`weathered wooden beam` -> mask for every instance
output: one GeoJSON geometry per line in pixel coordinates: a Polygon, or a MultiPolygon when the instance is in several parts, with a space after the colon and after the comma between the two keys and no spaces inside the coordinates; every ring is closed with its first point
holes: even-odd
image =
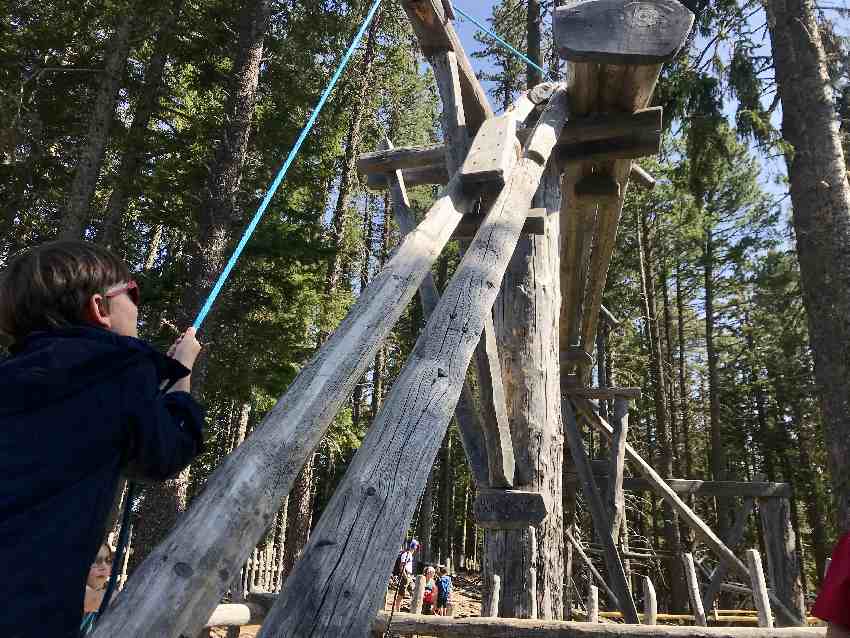
{"type": "Polygon", "coordinates": [[[417,575],[415,581],[415,585],[412,592],[411,603],[411,613],[418,614],[422,612],[424,595],[426,584],[426,577],[423,575],[417,575]]]}
{"type": "Polygon", "coordinates": [[[572,346],[560,352],[560,359],[561,363],[580,363],[586,365],[592,365],[593,359],[590,353],[588,353],[582,348],[576,346],[572,346]]]}
{"type": "Polygon", "coordinates": [[[494,184],[500,187],[504,185],[506,179],[521,150],[521,145],[516,135],[518,121],[510,113],[484,121],[460,169],[461,180],[466,185],[494,184]]]}
{"type": "Polygon", "coordinates": [[[547,507],[542,494],[535,492],[516,490],[483,489],[478,492],[473,505],[473,512],[477,524],[486,529],[519,529],[540,524],[548,514],[547,507]]]}
{"type": "MultiPolygon", "coordinates": [[[[257,638],[311,636],[366,635],[385,594],[385,587],[398,547],[406,531],[458,399],[464,377],[498,293],[499,285],[520,235],[525,214],[545,168],[538,160],[541,139],[550,140],[549,153],[567,116],[567,91],[560,89],[552,96],[505,188],[501,192],[456,271],[362,443],[313,532],[303,554],[288,577],[282,592],[257,638]]],[[[426,633],[411,629],[402,633],[426,633]]]]}
{"type": "MultiPolygon", "coordinates": [[[[653,489],[667,501],[679,514],[682,520],[691,527],[699,538],[704,542],[723,560],[727,562],[745,577],[749,578],[749,570],[739,558],[724,544],[704,521],[688,507],[660,475],[627,443],[626,450],[627,457],[634,465],[640,474],[651,483],[653,489]]],[[[595,429],[610,438],[614,429],[598,414],[598,408],[588,401],[577,397],[573,400],[595,429]]],[[[775,595],[771,594],[772,601],[789,622],[796,622],[795,613],[788,609],[775,595]]]]}
{"type": "Polygon", "coordinates": [[[444,51],[452,51],[457,57],[460,74],[460,86],[463,103],[470,132],[474,133],[484,121],[494,115],[485,91],[479,82],[457,34],[446,13],[441,0],[402,0],[402,5],[409,18],[422,50],[430,62],[435,54],[444,51]]]}
{"type": "Polygon", "coordinates": [[[565,398],[562,401],[562,413],[564,417],[564,432],[583,492],[588,502],[595,528],[600,531],[601,540],[605,549],[604,557],[612,588],[616,594],[619,608],[628,623],[639,623],[637,611],[631,595],[621,559],[616,546],[610,535],[603,532],[610,529],[611,521],[607,515],[598,489],[594,481],[589,459],[582,439],[574,409],[569,399],[565,398]]]}
{"type": "Polygon", "coordinates": [[[620,193],[620,184],[609,175],[596,173],[582,178],[575,184],[575,192],[578,197],[597,199],[619,199],[620,193]]]}
{"type": "Polygon", "coordinates": [[[250,437],[221,463],[167,538],[138,567],[111,609],[98,623],[93,636],[132,638],[176,638],[182,634],[194,636],[203,627],[231,580],[266,531],[306,460],[312,455],[334,417],[373,362],[376,353],[403,312],[445,246],[462,215],[471,211],[476,198],[462,190],[459,178],[449,183],[415,231],[403,240],[382,271],[371,280],[340,325],[300,373],[250,437]]]}
{"type": "MultiPolygon", "coordinates": [[[[480,488],[489,484],[489,471],[485,437],[475,400],[473,391],[469,382],[465,377],[459,400],[455,411],[462,443],[474,482],[480,488]]],[[[391,205],[401,236],[405,237],[416,230],[415,217],[410,207],[405,184],[401,171],[397,170],[387,175],[391,205]]],[[[427,320],[439,302],[439,293],[430,270],[423,279],[419,289],[419,295],[423,310],[423,317],[427,320]]],[[[383,145],[392,150],[392,142],[385,138],[383,145]]],[[[463,218],[471,217],[467,214],[463,218]]]]}
{"type": "Polygon", "coordinates": [[[261,624],[266,614],[266,609],[261,605],[249,602],[248,603],[228,604],[221,604],[217,605],[204,626],[209,627],[225,626],[232,627],[261,624]]]}
{"type": "Polygon", "coordinates": [[[587,622],[592,623],[599,623],[599,593],[598,588],[594,585],[590,584],[588,588],[587,609],[587,622]]]}
{"type": "Polygon", "coordinates": [[[707,626],[707,620],[701,599],[699,584],[694,564],[692,553],[685,552],[682,556],[692,614],[694,615],[695,625],[704,627],[707,626]]]}
{"type": "MultiPolygon", "coordinates": [[[[439,162],[441,163],[411,168],[402,169],[402,176],[407,186],[409,187],[438,184],[439,185],[446,184],[449,180],[449,176],[444,161],[439,162]]],[[[366,175],[366,183],[369,188],[375,190],[384,190],[388,188],[387,180],[385,174],[375,173],[370,173],[366,175]]],[[[441,150],[445,147],[441,146],[441,150]]]]}
{"type": "MultiPolygon", "coordinates": [[[[484,216],[480,214],[470,214],[464,216],[456,228],[452,239],[463,240],[471,240],[479,229],[484,216]]],[[[528,211],[523,228],[521,232],[536,235],[543,235],[545,232],[545,224],[547,213],[546,209],[538,208],[533,208],[528,211]]]]}
{"type": "MultiPolygon", "coordinates": [[[[707,481],[684,479],[665,479],[670,488],[677,494],[691,494],[699,496],[724,497],[783,497],[790,493],[790,484],[784,483],[721,481],[707,481]]],[[[639,478],[626,478],[624,482],[624,488],[630,491],[654,491],[655,489],[651,481],[639,478]]]]}
{"type": "Polygon", "coordinates": [[[796,628],[785,628],[769,630],[753,627],[702,627],[667,625],[637,625],[613,623],[597,624],[551,620],[544,620],[470,617],[466,618],[456,618],[395,613],[390,626],[390,614],[382,611],[372,626],[372,631],[383,635],[389,625],[393,633],[413,633],[440,638],[549,638],[705,638],[823,638],[826,634],[826,627],[796,628]]]}
{"type": "Polygon", "coordinates": [[[357,169],[360,175],[378,174],[382,176],[396,170],[424,167],[443,163],[445,158],[445,146],[440,144],[420,147],[404,147],[382,148],[376,151],[360,155],[356,162],[357,169]]]}
{"type": "Polygon", "coordinates": [[[632,163],[630,174],[630,179],[634,181],[637,185],[646,190],[652,190],[656,185],[656,179],[644,169],[636,163],[632,163]]]}
{"type": "MultiPolygon", "coordinates": [[[[727,545],[732,549],[738,547],[743,540],[746,530],[748,517],[754,505],[754,499],[751,497],[744,497],[742,505],[737,511],[735,520],[727,538],[725,540],[727,545]]],[[[711,574],[707,585],[703,594],[703,602],[704,608],[709,609],[713,606],[715,598],[720,591],[725,577],[728,571],[728,565],[720,561],[711,574]]]]}
{"type": "Polygon", "coordinates": [[[651,580],[648,576],[643,576],[644,610],[644,617],[643,624],[649,625],[653,625],[657,624],[657,615],[658,617],[656,592],[651,580]]]}
{"type": "Polygon", "coordinates": [[[788,608],[797,612],[798,620],[797,624],[803,624],[806,614],[803,588],[800,576],[799,562],[796,547],[796,539],[791,519],[790,497],[786,496],[781,498],[759,499],[758,506],[766,556],[767,568],[773,590],[776,595],[788,608]]]}
{"type": "Polygon", "coordinates": [[[487,617],[498,617],[499,613],[499,602],[501,586],[501,580],[499,574],[492,574],[491,579],[488,598],[486,608],[482,610],[482,616],[487,617]]]}
{"type": "Polygon", "coordinates": [[[760,627],[769,628],[774,628],[774,623],[760,554],[757,549],[748,549],[746,552],[747,563],[749,570],[754,602],[758,613],[758,623],[760,627]]]}
{"type": "Polygon", "coordinates": [[[684,44],[693,23],[694,15],[682,4],[674,0],[642,0],[635,2],[624,3],[618,0],[585,0],[555,9],[554,32],[555,43],[560,56],[568,61],[621,65],[643,65],[660,64],[673,59],[684,44]]]}
{"type": "Polygon", "coordinates": [[[629,407],[627,399],[619,395],[614,402],[613,426],[614,430],[610,449],[611,457],[608,487],[608,505],[612,513],[610,532],[612,540],[615,544],[619,543],[620,533],[625,517],[625,501],[623,489],[623,484],[625,460],[625,447],[627,440],[629,407]]]}
{"type": "Polygon", "coordinates": [[[622,322],[618,319],[602,304],[600,307],[601,315],[602,320],[607,322],[611,327],[616,327],[622,322]]]}

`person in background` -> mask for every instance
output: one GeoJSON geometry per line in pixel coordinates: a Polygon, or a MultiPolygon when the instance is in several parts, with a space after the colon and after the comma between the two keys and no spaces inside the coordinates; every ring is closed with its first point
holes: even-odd
{"type": "Polygon", "coordinates": [[[403,600],[409,591],[412,591],[413,585],[413,568],[415,553],[419,549],[419,544],[416,539],[412,539],[405,550],[402,551],[397,558],[395,571],[398,579],[398,588],[394,600],[393,607],[394,611],[399,611],[401,607],[403,600]]]}
{"type": "Polygon", "coordinates": [[[100,548],[95,559],[90,568],[86,584],[83,610],[84,614],[81,626],[81,635],[86,636],[93,627],[105,593],[106,587],[110,577],[114,556],[112,549],[105,542],[100,548]]]}
{"type": "Polygon", "coordinates": [[[850,638],[850,533],[846,533],[839,540],[833,551],[831,563],[822,584],[821,588],[811,614],[827,622],[827,638],[850,638]]]}
{"type": "Polygon", "coordinates": [[[425,588],[423,595],[423,601],[422,614],[433,614],[435,609],[436,597],[436,581],[435,579],[436,571],[434,567],[429,565],[424,569],[424,575],[426,579],[425,588]]]}
{"type": "Polygon", "coordinates": [[[437,602],[436,615],[444,616],[447,615],[447,611],[451,596],[452,586],[452,581],[445,566],[440,566],[439,571],[439,577],[436,581],[437,593],[437,602]]]}

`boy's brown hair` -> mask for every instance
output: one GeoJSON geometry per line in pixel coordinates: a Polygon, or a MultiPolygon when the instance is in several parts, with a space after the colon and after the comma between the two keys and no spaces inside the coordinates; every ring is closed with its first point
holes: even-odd
{"type": "MultiPolygon", "coordinates": [[[[122,260],[104,248],[82,241],[54,241],[29,249],[14,257],[0,274],[0,332],[18,342],[33,332],[86,324],[85,308],[93,294],[104,293],[110,287],[130,279],[129,269],[122,260]]],[[[104,299],[104,304],[108,310],[108,299],[104,299]]]]}

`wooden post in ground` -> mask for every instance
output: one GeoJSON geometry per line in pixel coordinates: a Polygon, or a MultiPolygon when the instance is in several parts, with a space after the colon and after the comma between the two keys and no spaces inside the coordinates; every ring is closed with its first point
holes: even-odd
{"type": "Polygon", "coordinates": [[[418,614],[422,613],[424,595],[426,583],[426,577],[423,575],[418,575],[415,580],[415,584],[412,595],[411,606],[411,613],[418,614]]]}
{"type": "Polygon", "coordinates": [[[588,589],[587,610],[587,622],[594,623],[599,623],[599,603],[598,588],[594,585],[590,584],[588,589]]]}
{"type": "Polygon", "coordinates": [[[657,624],[657,601],[656,592],[651,580],[648,576],[644,576],[643,579],[644,605],[644,619],[643,624],[649,625],[653,625],[657,624]]]}
{"type": "Polygon", "coordinates": [[[491,617],[497,617],[499,614],[499,601],[501,580],[499,574],[492,574],[490,577],[490,584],[486,607],[483,611],[482,616],[491,617]]]}
{"type": "Polygon", "coordinates": [[[490,210],[405,365],[312,534],[301,560],[297,563],[258,637],[366,635],[378,608],[400,542],[405,533],[460,394],[462,383],[520,234],[528,208],[567,115],[567,93],[561,88],[553,94],[509,179],[490,210]]]}
{"type": "Polygon", "coordinates": [[[758,504],[765,549],[768,576],[774,593],[785,605],[797,613],[799,620],[796,624],[803,625],[806,614],[804,596],[800,573],[795,534],[791,521],[790,498],[760,498],[758,504]]]}
{"type": "Polygon", "coordinates": [[[682,556],[692,613],[696,626],[707,626],[707,620],[700,595],[699,584],[696,573],[692,554],[685,552],[682,556]]]}
{"type": "Polygon", "coordinates": [[[619,544],[621,531],[625,523],[625,503],[623,489],[623,481],[625,461],[625,451],[628,429],[628,399],[617,396],[614,401],[612,425],[614,429],[611,445],[611,461],[608,484],[608,502],[612,517],[610,532],[613,542],[619,544]]]}
{"type": "Polygon", "coordinates": [[[748,549],[746,552],[747,561],[750,573],[751,586],[753,591],[753,598],[758,613],[759,627],[774,628],[774,623],[766,583],[762,566],[761,557],[757,549],[748,549]]]}
{"type": "MultiPolygon", "coordinates": [[[[725,540],[728,547],[734,549],[742,542],[746,529],[748,517],[753,508],[754,500],[752,497],[744,497],[742,505],[738,511],[732,528],[729,533],[729,537],[725,540]]],[[[712,573],[708,584],[703,594],[703,603],[705,610],[713,607],[715,598],[721,590],[721,586],[726,575],[729,569],[729,565],[721,560],[712,573]]]]}

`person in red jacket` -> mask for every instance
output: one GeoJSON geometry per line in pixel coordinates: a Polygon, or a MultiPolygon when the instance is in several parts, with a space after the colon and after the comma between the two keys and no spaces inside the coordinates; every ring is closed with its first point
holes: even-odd
{"type": "Polygon", "coordinates": [[[812,610],[812,614],[828,623],[827,634],[828,638],[850,638],[850,533],[846,533],[840,539],[833,551],[831,563],[824,578],[820,593],[812,610]]]}
{"type": "Polygon", "coordinates": [[[77,240],[43,244],[12,259],[0,274],[0,333],[12,341],[10,358],[0,362],[0,564],[4,572],[0,582],[0,636],[7,638],[71,638],[77,636],[83,614],[86,581],[100,547],[121,474],[136,480],[163,481],[181,472],[202,449],[203,413],[191,395],[189,376],[200,348],[192,330],[186,332],[165,356],[137,337],[139,290],[123,261],[101,247],[77,240]]]}

